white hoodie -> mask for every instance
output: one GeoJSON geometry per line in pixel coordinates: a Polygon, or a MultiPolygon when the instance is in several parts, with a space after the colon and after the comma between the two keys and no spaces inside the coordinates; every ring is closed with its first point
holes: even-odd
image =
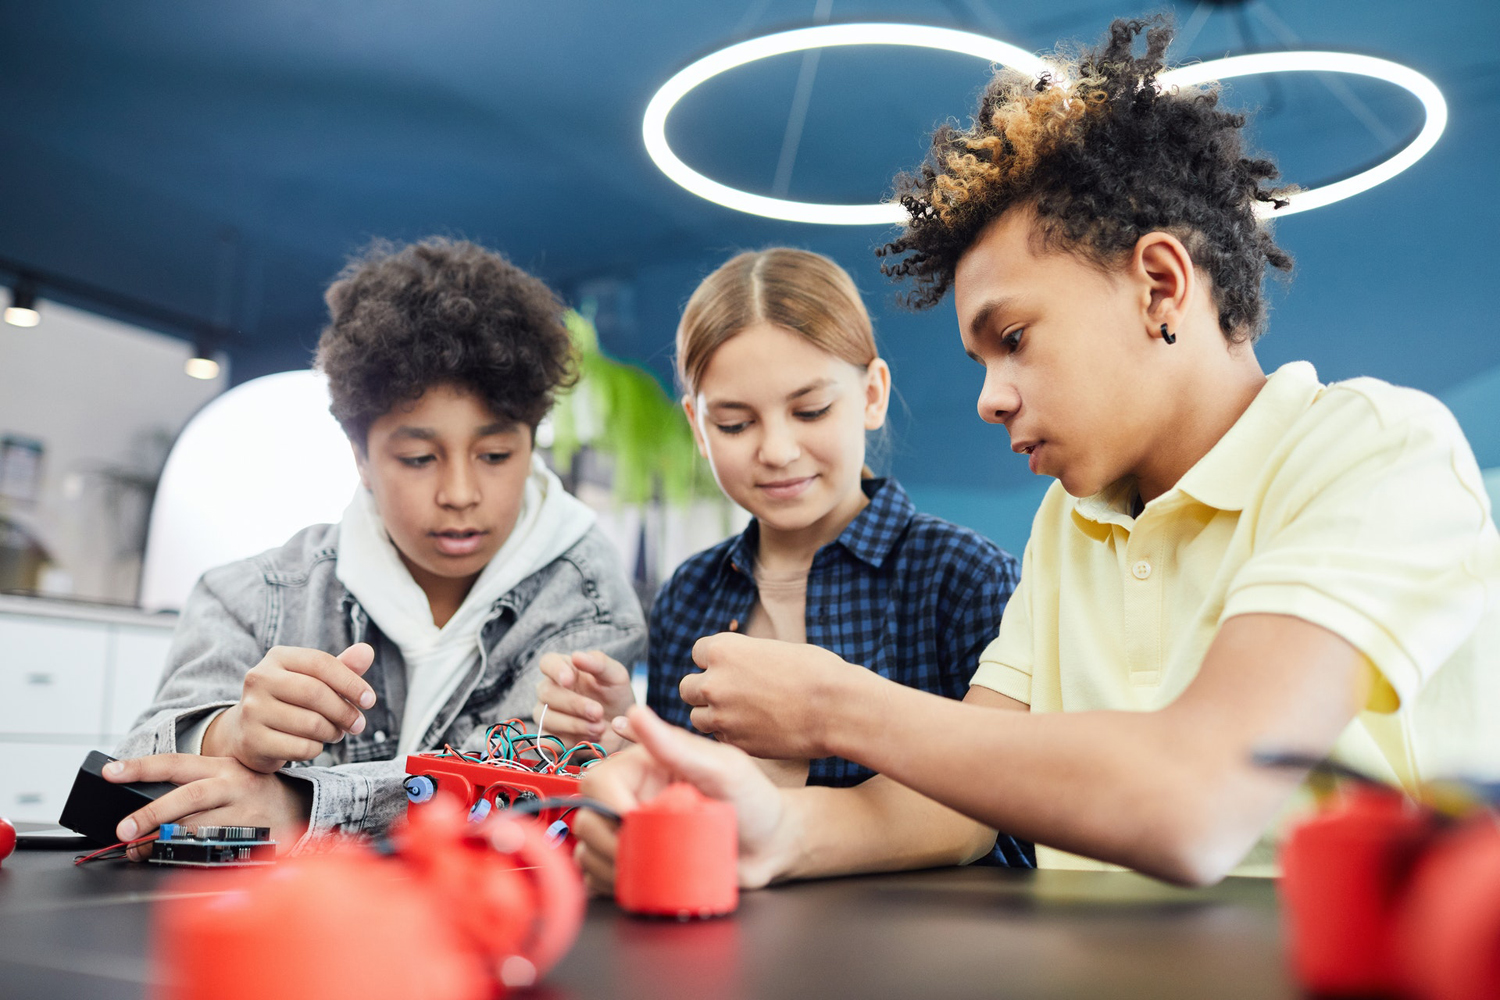
{"type": "Polygon", "coordinates": [[[498,599],[572,547],[588,532],[595,520],[595,512],[566,492],[560,480],[533,453],[531,470],[525,483],[522,506],[514,529],[476,580],[461,606],[441,629],[434,624],[427,596],[409,573],[383,525],[370,492],[361,486],[343,515],[339,530],[336,575],[383,633],[398,646],[406,665],[407,694],[397,751],[399,756],[423,749],[417,745],[480,652],[480,630],[498,599]]]}

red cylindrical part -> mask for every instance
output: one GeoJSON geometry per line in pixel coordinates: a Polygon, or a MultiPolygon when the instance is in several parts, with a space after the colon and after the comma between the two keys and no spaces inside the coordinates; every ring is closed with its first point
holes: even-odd
{"type": "Polygon", "coordinates": [[[1402,961],[1408,994],[1421,1000],[1492,1000],[1500,995],[1500,826],[1493,814],[1482,814],[1457,831],[1439,838],[1416,865],[1396,929],[1397,954],[1402,961]]]}
{"type": "Polygon", "coordinates": [[[1415,859],[1435,829],[1431,815],[1413,808],[1395,793],[1361,788],[1343,805],[1306,821],[1292,832],[1281,853],[1281,888],[1290,935],[1291,955],[1298,980],[1312,992],[1334,995],[1382,993],[1394,987],[1399,978],[1393,954],[1393,926],[1400,894],[1415,859]]]}
{"type": "Polygon", "coordinates": [[[690,785],[678,783],[623,817],[617,850],[615,896],[621,908],[632,913],[686,918],[716,916],[732,912],[738,904],[737,851],[737,822],[732,805],[706,798],[690,785]]]}

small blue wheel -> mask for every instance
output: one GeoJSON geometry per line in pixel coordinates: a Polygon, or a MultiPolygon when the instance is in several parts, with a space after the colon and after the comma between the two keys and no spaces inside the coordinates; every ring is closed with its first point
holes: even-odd
{"type": "Polygon", "coordinates": [[[409,803],[414,804],[424,803],[432,799],[435,794],[437,787],[435,780],[427,775],[414,775],[406,778],[403,784],[409,803]]]}

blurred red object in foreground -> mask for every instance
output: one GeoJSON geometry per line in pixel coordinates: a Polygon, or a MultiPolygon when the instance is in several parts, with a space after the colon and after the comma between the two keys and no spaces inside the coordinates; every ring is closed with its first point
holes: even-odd
{"type": "Polygon", "coordinates": [[[1340,995],[1381,994],[1398,983],[1393,952],[1394,916],[1414,860],[1436,829],[1435,818],[1392,792],[1366,787],[1355,789],[1340,805],[1308,819],[1294,830],[1281,852],[1282,894],[1291,935],[1293,965],[1299,981],[1312,992],[1340,995]]]}
{"type": "Polygon", "coordinates": [[[1435,843],[1418,861],[1396,927],[1399,958],[1403,964],[1405,985],[1410,996],[1426,1000],[1491,1000],[1500,996],[1500,827],[1493,816],[1475,818],[1435,843]]]}
{"type": "Polygon", "coordinates": [[[548,843],[538,823],[497,816],[473,825],[459,804],[442,795],[392,836],[393,857],[383,857],[367,845],[343,844],[323,854],[283,861],[269,868],[195,873],[180,879],[158,908],[153,942],[161,996],[173,1000],[290,1000],[344,996],[381,1000],[419,996],[433,1000],[483,1000],[538,981],[572,945],[582,921],[585,902],[581,879],[570,858],[548,843]]]}
{"type": "Polygon", "coordinates": [[[734,809],[730,804],[706,798],[691,785],[677,782],[623,817],[619,834],[615,891],[618,905],[631,913],[686,918],[718,916],[732,912],[738,906],[737,827],[734,809]]]}
{"type": "Polygon", "coordinates": [[[1456,818],[1408,801],[1395,790],[1367,786],[1355,789],[1335,806],[1295,827],[1282,850],[1282,884],[1294,971],[1304,988],[1321,995],[1408,997],[1417,1000],[1492,1000],[1500,995],[1500,827],[1494,814],[1475,804],[1456,818]]]}
{"type": "Polygon", "coordinates": [[[16,844],[16,832],[12,822],[0,816],[0,863],[13,852],[16,844]]]}

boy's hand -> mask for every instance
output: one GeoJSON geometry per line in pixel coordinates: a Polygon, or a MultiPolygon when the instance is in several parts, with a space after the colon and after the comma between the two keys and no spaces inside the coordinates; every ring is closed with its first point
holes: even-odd
{"type": "MultiPolygon", "coordinates": [[[[764,886],[781,872],[797,841],[792,813],[784,807],[783,796],[749,756],[734,747],[699,737],[665,723],[644,705],[630,708],[626,719],[615,719],[627,738],[641,744],[585,770],[580,791],[623,814],[653,798],[674,781],[687,781],[711,798],[729,802],[735,807],[739,834],[739,882],[744,889],[764,886]]],[[[612,892],[618,825],[584,808],[577,813],[573,831],[578,841],[576,856],[592,891],[612,892]]]]}
{"type": "MultiPolygon", "coordinates": [[[[171,782],[180,786],[122,820],[115,833],[124,843],[150,834],[164,823],[187,821],[194,825],[268,826],[281,852],[289,848],[301,835],[310,814],[310,785],[295,779],[253,771],[232,758],[182,754],[163,754],[108,763],[102,772],[110,782],[171,782]]],[[[142,860],[151,853],[149,842],[130,849],[131,860],[142,860]]]]}
{"type": "Polygon", "coordinates": [[[359,709],[373,707],[377,696],[362,676],[374,660],[373,647],[357,642],[336,657],[316,649],[276,646],[245,676],[241,700],[214,719],[203,736],[201,754],[210,757],[233,757],[248,768],[268,775],[290,761],[311,760],[323,751],[323,745],[363,731],[367,721],[359,709]]]}
{"type": "Polygon", "coordinates": [[[715,736],[761,758],[800,760],[841,755],[830,744],[831,720],[862,700],[879,695],[880,676],[817,646],[754,638],[734,633],[722,633],[698,639],[691,653],[701,672],[687,674],[679,684],[679,694],[693,708],[689,719],[695,729],[715,736]]]}
{"type": "Polygon", "coordinates": [[[540,719],[542,710],[546,705],[546,732],[560,736],[569,745],[585,741],[599,742],[608,752],[613,752],[625,743],[624,737],[607,726],[608,720],[624,714],[635,702],[629,673],[623,665],[598,650],[566,654],[549,653],[540,658],[539,667],[543,676],[538,685],[533,718],[540,719]]]}

